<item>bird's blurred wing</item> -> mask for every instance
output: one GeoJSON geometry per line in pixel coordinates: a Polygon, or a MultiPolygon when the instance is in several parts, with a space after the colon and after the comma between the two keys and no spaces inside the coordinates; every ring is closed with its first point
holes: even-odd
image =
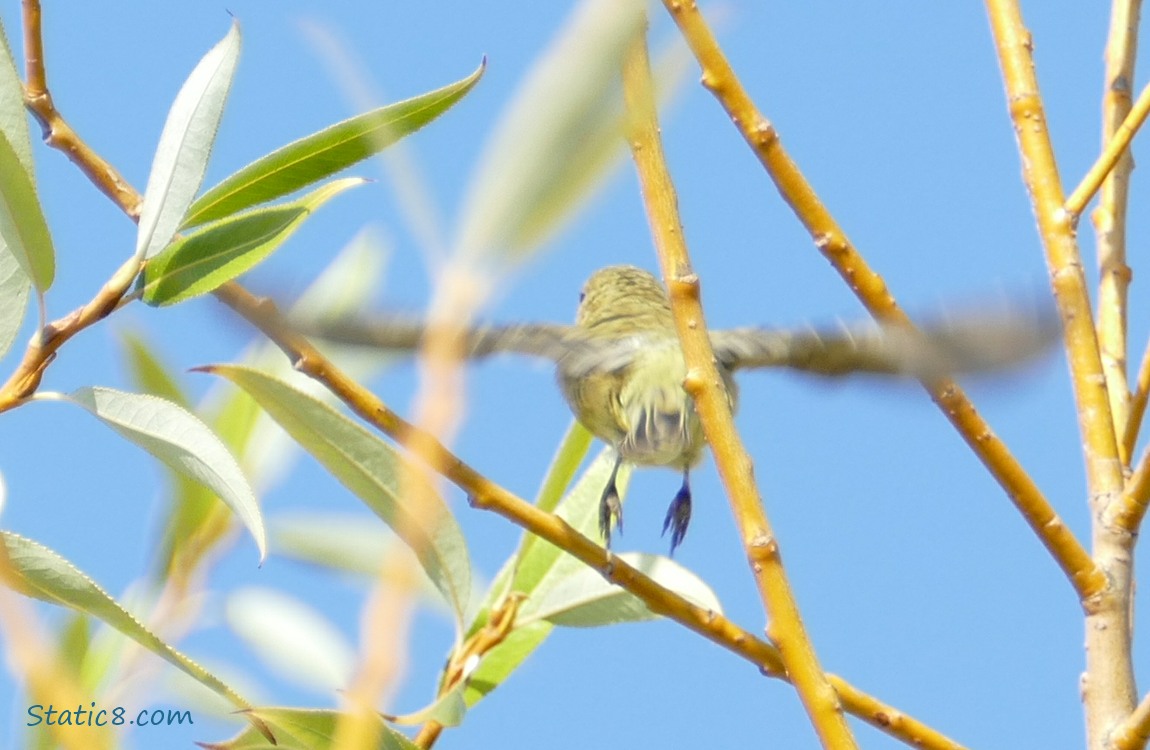
{"type": "MultiPolygon", "coordinates": [[[[436,335],[437,328],[428,326],[425,320],[414,317],[384,315],[373,317],[349,317],[325,321],[293,319],[292,323],[302,333],[338,343],[394,351],[410,351],[418,349],[428,340],[436,335]]],[[[536,356],[556,361],[567,354],[567,340],[575,334],[574,326],[556,324],[525,324],[468,326],[464,329],[462,346],[465,357],[480,358],[493,354],[507,352],[536,356]]],[[[452,335],[457,332],[442,328],[443,335],[452,335]]]]}
{"type": "Polygon", "coordinates": [[[711,332],[711,340],[718,360],[732,369],[755,367],[784,367],[827,376],[838,376],[859,372],[933,379],[955,374],[1003,370],[1023,363],[1048,350],[1057,339],[1060,328],[1056,317],[1047,312],[1027,313],[1016,310],[1000,310],[966,314],[942,321],[936,321],[917,329],[891,325],[872,324],[833,331],[787,331],[747,328],[711,332]]]}

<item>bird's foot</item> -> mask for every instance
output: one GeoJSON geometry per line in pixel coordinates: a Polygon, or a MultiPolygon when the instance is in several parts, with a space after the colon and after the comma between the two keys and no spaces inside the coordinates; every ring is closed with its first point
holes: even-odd
{"type": "Polygon", "coordinates": [[[682,486],[673,499],[668,509],[663,526],[663,536],[670,530],[671,538],[670,555],[673,557],[676,548],[682,543],[688,527],[691,515],[691,492],[688,484],[685,480],[682,486]]]}
{"type": "Polygon", "coordinates": [[[621,502],[613,476],[602,494],[599,507],[599,528],[604,541],[604,546],[610,550],[611,528],[613,518],[618,531],[622,534],[623,528],[623,522],[621,502]]]}

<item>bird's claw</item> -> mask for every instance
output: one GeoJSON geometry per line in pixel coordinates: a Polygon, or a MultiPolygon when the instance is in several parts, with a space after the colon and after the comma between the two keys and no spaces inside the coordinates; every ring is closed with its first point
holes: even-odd
{"type": "Polygon", "coordinates": [[[688,527],[691,515],[691,494],[689,486],[685,483],[676,494],[669,507],[663,525],[663,535],[666,535],[667,531],[671,529],[671,539],[670,554],[673,558],[675,549],[682,543],[688,527]]]}
{"type": "Polygon", "coordinates": [[[610,549],[612,519],[621,534],[623,530],[622,505],[613,479],[604,490],[599,507],[599,528],[606,548],[610,549]]]}

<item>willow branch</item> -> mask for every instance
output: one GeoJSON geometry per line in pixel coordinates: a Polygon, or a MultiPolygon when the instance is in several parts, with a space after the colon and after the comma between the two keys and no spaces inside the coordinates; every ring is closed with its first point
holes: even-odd
{"type": "Polygon", "coordinates": [[[1150,395],[1150,341],[1144,350],[1135,382],[1135,386],[1129,402],[1129,411],[1122,441],[1123,455],[1132,456],[1150,395]]]}
{"type": "MultiPolygon", "coordinates": [[[[1111,503],[1119,502],[1124,482],[1106,382],[1081,260],[1070,216],[1063,207],[1065,203],[1034,68],[1031,40],[1016,0],[986,0],[1023,166],[1023,175],[1032,202],[1050,271],[1055,297],[1062,319],[1084,448],[1089,501],[1096,518],[1109,512],[1111,503]]],[[[1136,699],[1130,644],[1131,555],[1134,537],[1120,526],[1094,521],[1092,542],[1097,563],[1106,573],[1111,584],[1086,604],[1086,669],[1082,682],[1089,748],[1097,750],[1106,746],[1108,733],[1131,713],[1136,699]]]]}
{"type": "MultiPolygon", "coordinates": [[[[719,614],[696,606],[615,557],[608,559],[603,548],[554,515],[540,509],[491,482],[449,452],[436,440],[398,417],[366,389],[352,381],[281,320],[272,305],[253,296],[238,283],[231,282],[218,289],[215,296],[244,317],[286,353],[302,371],[321,383],[366,421],[410,449],[411,439],[418,435],[419,455],[465,492],[476,507],[494,512],[610,576],[611,580],[641,599],[648,608],[673,620],[756,666],[765,676],[787,680],[778,649],[719,614]]],[[[962,745],[834,675],[827,678],[847,711],[907,745],[932,750],[964,750],[962,745]]],[[[130,218],[137,219],[141,197],[127,182],[108,183],[108,176],[119,173],[72,131],[75,148],[65,151],[71,161],[130,218]]],[[[64,150],[63,141],[50,138],[48,144],[64,150]]],[[[38,15],[39,4],[25,0],[25,9],[32,7],[38,15]]],[[[63,121],[52,107],[53,121],[63,121]]],[[[82,308],[71,316],[81,316],[82,308]]]]}
{"type": "Polygon", "coordinates": [[[1131,535],[1137,534],[1150,502],[1150,447],[1143,452],[1136,468],[1128,480],[1124,491],[1120,498],[1109,506],[1103,518],[1104,523],[1118,528],[1131,535]]]}
{"type": "Polygon", "coordinates": [[[752,463],[734,426],[730,397],[717,369],[700,302],[698,277],[692,271],[677,207],[677,196],[663,155],[644,30],[633,42],[624,65],[623,80],[629,143],[636,166],[653,237],[670,293],[670,304],[688,369],[684,387],[693,398],[719,474],[725,486],[768,619],[768,636],[779,648],[786,669],[824,748],[857,747],[838,699],[821,668],[804,626],[783,565],[779,544],[767,519],[754,477],[752,463]]]}
{"type": "Polygon", "coordinates": [[[1128,718],[1116,728],[1109,738],[1112,750],[1142,750],[1150,740],[1150,695],[1145,695],[1128,718]]]}
{"type": "MultiPolygon", "coordinates": [[[[724,56],[714,36],[695,4],[662,0],[703,70],[702,82],[719,101],[766,170],[780,192],[814,240],[816,245],[872,315],[885,322],[910,326],[909,318],[899,307],[880,276],[868,266],[786,152],[773,125],[758,111],[724,56]]],[[[1106,587],[1107,581],[1081,543],[1073,536],[1030,476],[983,419],[960,387],[951,380],[924,384],[936,404],[1003,489],[1067,577],[1081,600],[1092,598],[1106,587]]]]}
{"type": "MultiPolygon", "coordinates": [[[[23,0],[23,22],[26,72],[25,105],[41,124],[45,143],[62,151],[83,170],[92,182],[133,217],[138,215],[139,195],[127,188],[134,200],[124,200],[125,196],[112,189],[116,180],[125,185],[118,173],[80,141],[56,110],[47,87],[41,32],[40,4],[35,0],[23,0]]],[[[0,414],[23,403],[39,388],[45,371],[62,345],[75,335],[113,312],[137,275],[140,264],[130,258],[101,288],[90,301],[62,318],[45,325],[29,344],[20,363],[0,388],[0,414]]]]}
{"type": "Polygon", "coordinates": [[[1126,431],[1130,395],[1127,382],[1128,332],[1128,290],[1132,274],[1127,261],[1126,234],[1130,176],[1133,170],[1133,159],[1128,148],[1130,141],[1150,110],[1150,85],[1144,90],[1136,107],[1131,108],[1131,91],[1137,47],[1137,30],[1141,0],[1114,0],[1106,56],[1106,71],[1102,113],[1103,154],[1081,185],[1067,200],[1067,210],[1076,216],[1082,209],[1077,202],[1106,175],[1098,205],[1092,214],[1097,243],[1100,272],[1097,325],[1101,362],[1105,375],[1121,465],[1128,465],[1130,458],[1123,439],[1126,431]]]}

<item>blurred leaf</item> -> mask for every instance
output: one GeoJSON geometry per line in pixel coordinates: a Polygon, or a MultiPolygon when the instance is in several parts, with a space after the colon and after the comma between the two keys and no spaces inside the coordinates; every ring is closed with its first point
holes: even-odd
{"type": "Polygon", "coordinates": [[[134,385],[146,393],[160,397],[187,409],[191,406],[185,392],[170,369],[162,362],[149,344],[138,334],[121,330],[120,337],[124,350],[124,358],[128,367],[130,377],[134,385]]]}
{"type": "Polygon", "coordinates": [[[171,242],[202,182],[240,54],[241,38],[238,22],[234,20],[226,36],[202,58],[183,85],[169,111],[153,161],[140,212],[136,252],[139,258],[151,258],[171,242]]]}
{"type": "MultiPolygon", "coordinates": [[[[258,406],[248,394],[227,381],[220,381],[198,411],[240,460],[254,486],[265,489],[285,472],[298,447],[258,406]]],[[[199,568],[206,554],[218,544],[231,526],[231,514],[203,485],[186,480],[181,474],[173,473],[175,478],[174,496],[168,517],[163,523],[163,542],[157,558],[159,579],[188,578],[199,568]]],[[[292,307],[293,312],[303,309],[318,317],[360,307],[379,286],[384,254],[372,233],[361,230],[339,253],[292,307]]],[[[280,350],[265,340],[259,340],[241,358],[242,363],[290,378],[310,388],[322,398],[333,398],[327,391],[293,369],[280,350]]],[[[341,365],[355,378],[366,377],[378,367],[377,358],[369,366],[341,360],[341,365]]]]}
{"type": "Polygon", "coordinates": [[[583,0],[521,86],[490,139],[471,184],[459,228],[457,244],[458,257],[471,260],[518,259],[553,230],[605,168],[621,144],[621,95],[618,83],[625,48],[642,26],[645,4],[642,0],[583,0]]]}
{"type": "MultiPolygon", "coordinates": [[[[577,627],[590,627],[655,619],[659,616],[649,610],[639,598],[605,579],[599,571],[585,566],[538,597],[524,603],[520,610],[520,620],[526,623],[533,619],[546,620],[558,625],[577,627]]],[[[674,591],[693,603],[717,613],[722,613],[721,606],[713,591],[695,574],[667,557],[640,553],[622,553],[618,557],[665,587],[674,591]]]]}
{"type": "Polygon", "coordinates": [[[235,691],[151,632],[87,576],[53,551],[31,540],[7,531],[0,531],[0,553],[5,555],[2,576],[10,587],[27,596],[89,614],[99,619],[174,666],[239,708],[244,708],[248,705],[235,691]]]}
{"type": "Polygon", "coordinates": [[[225,617],[231,628],[273,672],[293,683],[329,694],[347,687],[355,666],[355,651],[340,631],[319,612],[297,599],[274,590],[263,588],[246,588],[229,595],[225,617]]]}
{"type": "Polygon", "coordinates": [[[0,240],[41,294],[53,283],[55,269],[54,252],[48,227],[35,190],[34,176],[24,166],[6,134],[0,132],[0,240]]]}
{"type": "Polygon", "coordinates": [[[410,99],[373,110],[328,127],[278,149],[243,168],[203,194],[190,208],[182,227],[187,228],[232,215],[242,210],[297,191],[377,153],[401,138],[421,128],[445,112],[465,95],[479,80],[485,69],[485,63],[467,78],[442,88],[410,99]]]}
{"type": "Polygon", "coordinates": [[[330,182],[295,201],[278,206],[254,210],[218,221],[177,239],[147,264],[140,279],[143,300],[150,305],[159,306],[173,304],[210,291],[242,274],[263,260],[293,234],[309,215],[329,200],[345,190],[364,183],[361,178],[345,178],[330,182]]]}
{"type": "MultiPolygon", "coordinates": [[[[253,708],[245,712],[261,720],[270,728],[276,739],[275,750],[327,750],[334,747],[335,732],[342,714],[332,710],[271,707],[253,708]]],[[[268,747],[266,739],[252,728],[247,728],[238,736],[222,743],[202,744],[205,750],[262,750],[268,747]]],[[[378,750],[419,750],[416,746],[404,736],[385,724],[381,719],[379,723],[380,741],[374,747],[378,750]]]]}
{"type": "Polygon", "coordinates": [[[237,366],[217,365],[199,369],[226,377],[249,393],[265,411],[338,479],[361,499],[414,550],[423,568],[451,607],[459,623],[470,596],[470,563],[464,537],[453,515],[430,483],[416,470],[405,470],[401,459],[394,448],[330,406],[262,372],[237,366]],[[426,504],[423,514],[412,514],[407,509],[416,501],[426,504]]]}
{"type": "Polygon", "coordinates": [[[271,553],[314,564],[330,569],[368,576],[377,576],[384,553],[396,543],[396,538],[384,527],[374,523],[365,523],[363,518],[349,514],[335,515],[331,513],[306,513],[272,519],[270,523],[271,553]]]}
{"type": "Polygon", "coordinates": [[[454,727],[461,724],[467,709],[467,705],[463,698],[463,684],[460,684],[437,698],[433,703],[418,711],[403,715],[391,715],[383,714],[385,719],[396,724],[412,726],[423,724],[430,721],[434,721],[446,727],[454,727]]]}
{"type": "Polygon", "coordinates": [[[266,541],[261,514],[255,496],[232,454],[211,429],[190,412],[175,404],[155,396],[122,392],[107,388],[85,387],[63,397],[87,410],[126,439],[140,446],[174,469],[208,486],[231,508],[250,531],[258,546],[261,563],[266,555],[266,541]]]}

